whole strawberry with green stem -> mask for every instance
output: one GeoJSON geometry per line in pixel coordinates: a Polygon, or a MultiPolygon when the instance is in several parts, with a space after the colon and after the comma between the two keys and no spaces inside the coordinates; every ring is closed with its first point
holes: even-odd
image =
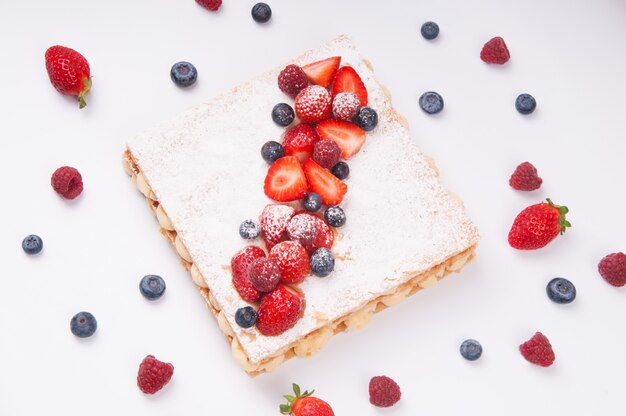
{"type": "Polygon", "coordinates": [[[568,227],[571,227],[570,222],[566,220],[566,215],[569,211],[566,206],[561,206],[554,204],[548,197],[547,202],[540,203],[528,207],[518,214],[509,232],[508,239],[510,245],[514,248],[522,250],[532,250],[544,247],[559,235],[564,233],[568,227]]]}
{"type": "Polygon", "coordinates": [[[51,82],[55,89],[64,95],[77,96],[79,103],[79,107],[82,108],[86,106],[85,98],[89,93],[92,85],[91,81],[89,64],[85,57],[78,52],[70,48],[62,46],[56,45],[51,47],[45,52],[45,58],[46,68],[51,82]]]}
{"type": "Polygon", "coordinates": [[[324,401],[318,398],[312,396],[314,389],[310,392],[306,391],[302,393],[300,387],[294,383],[293,386],[294,395],[287,395],[283,396],[287,401],[288,403],[279,405],[281,414],[295,416],[334,416],[334,413],[330,405],[324,401]]]}

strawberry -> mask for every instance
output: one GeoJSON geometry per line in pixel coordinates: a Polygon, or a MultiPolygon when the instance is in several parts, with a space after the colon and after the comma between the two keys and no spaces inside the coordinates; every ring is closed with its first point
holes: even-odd
{"type": "Polygon", "coordinates": [[[294,284],[301,283],[307,276],[310,272],[309,263],[309,257],[305,249],[300,243],[292,241],[284,241],[274,246],[271,250],[268,258],[273,261],[277,266],[281,273],[280,282],[284,284],[294,284]]]}
{"type": "Polygon", "coordinates": [[[331,83],[336,72],[339,67],[341,60],[341,56],[336,56],[308,64],[302,67],[302,69],[311,83],[327,88],[331,83]]]}
{"type": "Polygon", "coordinates": [[[280,242],[285,234],[286,228],[290,220],[294,216],[295,210],[291,207],[286,205],[270,204],[265,207],[260,217],[260,220],[262,232],[268,250],[280,242]]]}
{"type": "Polygon", "coordinates": [[[506,63],[510,58],[510,54],[508,49],[503,39],[499,36],[491,39],[484,45],[481,51],[480,56],[481,60],[485,62],[485,63],[500,64],[500,65],[506,63]]]}
{"type": "Polygon", "coordinates": [[[303,295],[295,290],[285,285],[279,284],[274,290],[264,296],[261,301],[258,310],[258,316],[256,326],[260,333],[266,336],[274,336],[279,335],[295,325],[295,324],[302,316],[305,306],[305,301],[303,295]]]}
{"type": "Polygon", "coordinates": [[[307,213],[301,213],[296,215],[290,220],[286,230],[289,240],[299,242],[309,254],[322,247],[330,249],[333,246],[334,236],[329,226],[320,218],[314,215],[307,213]]]}
{"type": "Polygon", "coordinates": [[[347,185],[327,170],[322,167],[310,158],[303,165],[304,172],[309,185],[310,190],[320,195],[323,203],[329,206],[332,206],[340,204],[348,189],[347,185]]]}
{"type": "Polygon", "coordinates": [[[555,205],[549,198],[547,203],[544,202],[527,207],[516,217],[508,235],[509,244],[514,248],[522,250],[531,250],[541,248],[545,246],[560,234],[564,233],[568,227],[571,227],[571,223],[565,219],[568,212],[568,207],[555,205]]]}
{"type": "Polygon", "coordinates": [[[45,53],[45,62],[47,71],[52,85],[61,93],[65,95],[77,96],[79,101],[79,108],[86,107],[85,97],[89,94],[91,86],[90,67],[86,59],[79,52],[67,47],[56,45],[47,49],[45,53]]]}
{"type": "Polygon", "coordinates": [[[334,413],[330,405],[324,401],[318,398],[312,396],[314,390],[310,392],[306,391],[302,394],[298,385],[294,383],[292,386],[293,387],[294,395],[288,395],[282,396],[289,402],[286,404],[280,404],[280,410],[281,414],[295,416],[334,416],[334,413]]]}
{"type": "Polygon", "coordinates": [[[338,70],[333,81],[332,90],[332,95],[333,97],[342,92],[350,92],[356,94],[359,99],[361,106],[366,106],[368,103],[368,95],[366,87],[358,74],[351,66],[344,66],[338,70]]]}
{"type": "Polygon", "coordinates": [[[356,124],[346,121],[329,119],[318,124],[317,131],[320,139],[333,139],[341,149],[341,156],[345,159],[349,159],[359,152],[365,141],[366,137],[365,131],[356,124]]]}
{"type": "Polygon", "coordinates": [[[248,246],[238,252],[231,260],[232,283],[242,299],[248,302],[256,302],[261,296],[261,292],[253,286],[249,278],[249,270],[250,266],[255,259],[265,257],[265,252],[260,248],[256,246],[248,246]]]}
{"type": "Polygon", "coordinates": [[[297,200],[303,198],[308,192],[307,184],[302,167],[298,159],[293,156],[286,156],[277,160],[269,167],[267,175],[264,182],[264,191],[267,197],[280,202],[285,202],[297,200]]]}
{"type": "Polygon", "coordinates": [[[283,138],[283,146],[286,156],[296,156],[302,163],[311,156],[316,142],[319,141],[319,136],[314,127],[308,124],[301,123],[286,132],[283,138]]]}
{"type": "Polygon", "coordinates": [[[307,123],[316,123],[326,119],[331,115],[332,109],[332,98],[327,89],[317,85],[312,85],[301,90],[295,98],[295,110],[296,114],[301,121],[307,123]]]}

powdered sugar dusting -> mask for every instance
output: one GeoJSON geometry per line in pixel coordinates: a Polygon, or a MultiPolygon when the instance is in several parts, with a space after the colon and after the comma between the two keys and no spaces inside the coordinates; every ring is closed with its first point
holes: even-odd
{"type": "Polygon", "coordinates": [[[346,121],[351,121],[357,114],[360,107],[360,102],[357,96],[353,93],[346,92],[344,93],[340,93],[335,96],[333,100],[332,107],[333,114],[335,118],[346,121]]]}
{"type": "Polygon", "coordinates": [[[291,206],[278,204],[271,204],[266,206],[263,210],[260,218],[263,235],[267,245],[270,250],[272,246],[281,241],[285,233],[288,224],[290,220],[294,215],[295,211],[291,206]]]}
{"type": "Polygon", "coordinates": [[[331,109],[332,99],[330,94],[326,88],[316,85],[312,85],[301,91],[295,98],[295,111],[297,116],[304,122],[317,122],[326,118],[330,115],[331,109]]]}

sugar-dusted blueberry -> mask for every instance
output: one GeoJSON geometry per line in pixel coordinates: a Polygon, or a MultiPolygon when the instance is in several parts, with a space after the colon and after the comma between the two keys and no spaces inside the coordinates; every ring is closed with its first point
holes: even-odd
{"type": "Polygon", "coordinates": [[[338,179],[342,180],[346,179],[349,175],[349,170],[350,172],[349,165],[345,162],[341,161],[336,164],[336,165],[332,167],[331,171],[333,175],[337,177],[338,179]]]}
{"type": "Polygon", "coordinates": [[[442,111],[444,104],[443,98],[438,93],[431,91],[423,93],[419,99],[419,104],[423,111],[429,114],[436,114],[442,111]]]}
{"type": "Polygon", "coordinates": [[[321,208],[322,204],[322,200],[319,194],[312,192],[308,193],[303,200],[303,204],[306,211],[311,212],[316,212],[321,208]]]}
{"type": "Polygon", "coordinates": [[[263,145],[261,150],[261,154],[263,158],[267,163],[271,164],[285,155],[284,147],[279,143],[275,141],[268,141],[263,145]]]}
{"type": "Polygon", "coordinates": [[[325,248],[319,248],[311,255],[310,262],[310,267],[311,271],[315,276],[322,277],[326,277],[333,271],[335,262],[334,255],[329,249],[325,248]]]}
{"type": "Polygon", "coordinates": [[[239,228],[239,233],[242,238],[250,240],[257,238],[261,232],[261,227],[260,223],[254,220],[248,219],[242,222],[239,228]]]}
{"type": "Polygon", "coordinates": [[[437,23],[430,21],[426,21],[421,27],[421,33],[424,38],[428,40],[432,40],[436,38],[438,36],[439,32],[439,27],[437,23]]]}
{"type": "Polygon", "coordinates": [[[272,112],[272,118],[275,123],[281,126],[285,127],[290,125],[293,121],[295,117],[295,113],[293,109],[289,104],[285,103],[278,103],[273,107],[272,112]]]}
{"type": "Polygon", "coordinates": [[[263,2],[259,2],[252,7],[251,13],[254,20],[258,23],[265,23],[269,21],[272,15],[272,11],[269,5],[263,2]]]}
{"type": "Polygon", "coordinates": [[[97,328],[97,320],[91,313],[83,311],[84,312],[80,312],[73,316],[70,322],[70,328],[72,333],[76,336],[80,338],[86,338],[92,336],[95,332],[97,328]]]}
{"type": "Polygon", "coordinates": [[[525,93],[518,95],[515,102],[515,106],[518,112],[522,114],[526,115],[530,114],[534,112],[536,108],[536,100],[532,95],[525,93]]]}
{"type": "Polygon", "coordinates": [[[194,84],[197,79],[198,73],[194,65],[190,63],[185,61],[181,61],[174,64],[171,69],[170,74],[172,81],[177,85],[181,87],[188,87],[194,84]]]}
{"type": "Polygon", "coordinates": [[[42,239],[38,236],[33,234],[34,235],[29,235],[24,238],[22,242],[22,247],[25,253],[29,255],[33,255],[37,254],[41,251],[43,247],[43,243],[42,239]]]}
{"type": "Polygon", "coordinates": [[[331,206],[326,209],[324,213],[324,217],[329,226],[336,227],[340,227],[344,225],[346,221],[346,216],[344,211],[341,207],[337,206],[331,206]]]}
{"type": "Polygon", "coordinates": [[[378,116],[376,111],[370,107],[365,106],[359,109],[357,114],[354,119],[354,122],[360,126],[363,130],[367,132],[373,130],[377,126],[378,122],[378,116]]]}
{"type": "Polygon", "coordinates": [[[147,299],[153,301],[158,299],[162,297],[166,289],[166,285],[164,279],[157,275],[145,275],[141,280],[139,285],[140,293],[147,299]]]}
{"type": "Polygon", "coordinates": [[[477,341],[473,339],[467,339],[461,344],[460,348],[460,352],[463,357],[468,360],[474,361],[480,358],[482,354],[482,348],[481,344],[477,341]]]}
{"type": "Polygon", "coordinates": [[[576,289],[573,283],[567,279],[559,277],[553,279],[547,284],[546,289],[547,294],[550,300],[556,303],[563,304],[571,303],[575,300],[576,296],[576,289]]]}
{"type": "Polygon", "coordinates": [[[249,306],[244,306],[246,307],[239,308],[236,312],[235,316],[235,320],[238,325],[243,328],[249,328],[255,325],[257,321],[257,312],[253,307],[249,306]]]}

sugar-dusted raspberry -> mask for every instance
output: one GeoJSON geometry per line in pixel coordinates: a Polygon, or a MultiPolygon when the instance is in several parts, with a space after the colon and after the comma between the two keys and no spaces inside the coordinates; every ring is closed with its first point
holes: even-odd
{"type": "Polygon", "coordinates": [[[53,174],[51,178],[51,184],[54,190],[62,197],[70,200],[74,199],[82,193],[83,187],[82,177],[78,170],[72,167],[64,166],[57,169],[53,174]]]}
{"type": "Polygon", "coordinates": [[[622,252],[616,252],[606,256],[599,262],[598,269],[600,274],[611,286],[620,287],[626,285],[626,255],[622,252]]]}
{"type": "Polygon", "coordinates": [[[255,302],[259,300],[261,296],[261,292],[256,289],[252,284],[249,277],[249,268],[254,260],[265,257],[265,252],[260,248],[256,246],[247,246],[234,255],[231,261],[232,283],[242,299],[248,302],[255,302]]]}
{"type": "Polygon", "coordinates": [[[276,263],[281,272],[281,283],[288,284],[292,284],[301,283],[310,272],[309,265],[309,257],[305,249],[300,243],[292,241],[284,241],[273,247],[270,252],[269,258],[276,263]]]}
{"type": "Polygon", "coordinates": [[[401,393],[399,385],[395,381],[388,377],[384,376],[376,376],[371,379],[369,385],[369,389],[370,403],[378,407],[391,407],[399,401],[401,397],[401,393]]]}
{"type": "Polygon", "coordinates": [[[329,169],[338,163],[341,157],[341,149],[334,140],[330,139],[324,139],[316,142],[313,149],[312,158],[313,160],[323,167],[329,169]]]}
{"type": "Polygon", "coordinates": [[[549,340],[540,332],[536,332],[534,336],[519,346],[520,352],[525,359],[531,363],[546,367],[552,365],[555,360],[555,355],[549,340]]]}
{"type": "Polygon", "coordinates": [[[332,247],[334,239],[332,231],[326,223],[322,219],[315,215],[303,212],[294,216],[289,222],[286,229],[289,240],[299,242],[309,254],[322,247],[329,249],[332,247]]]}
{"type": "Polygon", "coordinates": [[[333,100],[332,108],[333,116],[337,119],[348,121],[352,121],[357,114],[360,108],[360,103],[359,99],[356,94],[348,92],[340,93],[335,96],[333,100]]]}
{"type": "Polygon", "coordinates": [[[529,162],[522,162],[515,170],[510,178],[509,183],[512,188],[516,190],[527,191],[532,191],[540,188],[543,180],[538,176],[537,169],[529,162]]]}
{"type": "Polygon", "coordinates": [[[302,122],[309,123],[316,123],[328,119],[332,110],[332,99],[330,94],[324,87],[313,85],[306,88],[299,92],[295,99],[295,108],[296,114],[302,122]]]}
{"type": "Polygon", "coordinates": [[[222,0],[196,0],[196,2],[205,8],[211,11],[217,11],[220,7],[222,3],[222,0]]]}
{"type": "Polygon", "coordinates": [[[281,273],[277,265],[272,260],[262,257],[254,260],[250,265],[248,271],[250,282],[255,288],[261,292],[269,292],[273,290],[279,282],[281,277],[281,273]]]}
{"type": "Polygon", "coordinates": [[[147,394],[154,394],[163,388],[170,380],[173,374],[174,368],[172,364],[159,361],[153,355],[149,355],[144,358],[139,367],[137,379],[137,384],[141,391],[147,394]]]}
{"type": "Polygon", "coordinates": [[[278,86],[280,90],[289,95],[295,96],[309,84],[307,76],[299,66],[292,64],[284,68],[280,73],[278,77],[278,86]]]}

